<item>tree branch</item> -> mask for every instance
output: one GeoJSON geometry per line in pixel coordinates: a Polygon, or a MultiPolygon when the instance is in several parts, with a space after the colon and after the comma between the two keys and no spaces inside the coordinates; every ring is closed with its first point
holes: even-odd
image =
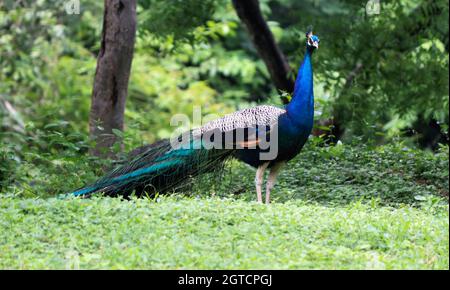
{"type": "Polygon", "coordinates": [[[354,80],[361,71],[363,69],[363,65],[361,61],[358,61],[355,66],[349,74],[346,79],[346,81],[344,85],[344,90],[349,89],[353,83],[354,80]]]}
{"type": "MultiPolygon", "coordinates": [[[[293,93],[295,81],[288,77],[290,69],[289,65],[284,55],[278,46],[266,22],[263,17],[260,9],[258,0],[232,0],[233,4],[238,16],[246,28],[253,44],[266,65],[273,81],[278,90],[293,93]]],[[[282,97],[282,101],[287,104],[288,100],[286,97],[282,97]]]]}

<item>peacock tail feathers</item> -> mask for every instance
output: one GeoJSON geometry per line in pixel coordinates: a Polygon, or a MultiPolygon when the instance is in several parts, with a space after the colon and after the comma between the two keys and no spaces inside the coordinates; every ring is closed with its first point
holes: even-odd
{"type": "Polygon", "coordinates": [[[175,190],[189,183],[193,177],[209,172],[219,172],[223,167],[223,163],[232,156],[234,150],[218,149],[206,149],[201,138],[196,138],[191,134],[191,138],[188,142],[180,143],[175,147],[169,139],[162,140],[131,153],[131,159],[127,162],[113,170],[92,184],[71,193],[76,196],[88,196],[96,192],[102,192],[106,195],[113,196],[128,196],[134,192],[139,195],[145,193],[151,195],[158,193],[164,193],[171,190],[175,190]]]}

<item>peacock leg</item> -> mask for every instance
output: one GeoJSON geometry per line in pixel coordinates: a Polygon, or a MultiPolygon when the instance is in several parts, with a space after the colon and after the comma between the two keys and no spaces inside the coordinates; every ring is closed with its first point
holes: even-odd
{"type": "Polygon", "coordinates": [[[258,167],[256,172],[255,181],[257,196],[257,201],[260,203],[262,203],[262,186],[264,174],[265,169],[266,169],[269,164],[269,162],[266,162],[258,167]]]}
{"type": "Polygon", "coordinates": [[[270,194],[271,190],[274,186],[278,175],[280,172],[282,168],[285,163],[283,162],[279,162],[272,167],[267,180],[266,187],[266,204],[269,204],[270,202],[270,194]]]}

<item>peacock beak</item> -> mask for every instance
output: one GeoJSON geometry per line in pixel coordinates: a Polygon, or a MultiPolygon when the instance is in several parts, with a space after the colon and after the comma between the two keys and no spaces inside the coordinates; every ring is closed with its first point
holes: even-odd
{"type": "Polygon", "coordinates": [[[319,47],[319,43],[317,41],[313,41],[313,44],[312,44],[317,50],[319,47]]]}

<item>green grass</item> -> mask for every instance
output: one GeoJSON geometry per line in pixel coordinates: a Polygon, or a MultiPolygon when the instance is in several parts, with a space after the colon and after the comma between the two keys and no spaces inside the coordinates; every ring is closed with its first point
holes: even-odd
{"type": "Polygon", "coordinates": [[[448,269],[449,259],[448,206],[437,206],[426,209],[418,209],[406,206],[397,208],[379,207],[376,203],[364,204],[357,202],[341,207],[329,207],[317,204],[294,201],[266,206],[240,200],[213,198],[163,198],[156,202],[144,199],[127,201],[110,198],[96,198],[88,200],[32,200],[2,199],[0,209],[1,220],[0,245],[0,268],[43,268],[122,269],[137,268],[168,269],[191,268],[200,269],[229,268],[263,269],[267,268],[290,269],[448,269]]]}
{"type": "Polygon", "coordinates": [[[16,168],[16,181],[0,193],[0,268],[15,269],[61,268],[104,269],[127,269],[140,268],[163,269],[353,269],[449,269],[448,146],[436,153],[405,148],[401,146],[353,146],[317,147],[310,143],[300,155],[288,165],[281,175],[272,195],[274,203],[269,206],[256,204],[252,169],[237,163],[231,163],[220,177],[207,176],[196,180],[185,192],[168,197],[159,197],[155,200],[143,199],[124,200],[104,197],[61,200],[53,198],[55,194],[66,192],[82,180],[91,181],[96,175],[89,162],[74,162],[73,157],[55,156],[51,160],[25,163],[16,168]],[[23,168],[32,169],[28,174],[23,168]]]}

